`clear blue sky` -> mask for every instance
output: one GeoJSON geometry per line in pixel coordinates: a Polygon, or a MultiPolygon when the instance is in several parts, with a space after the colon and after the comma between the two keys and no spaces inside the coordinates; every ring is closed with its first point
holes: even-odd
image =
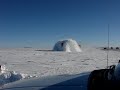
{"type": "Polygon", "coordinates": [[[97,45],[101,46],[107,44],[107,30],[108,22],[110,25],[110,39],[111,45],[115,45],[120,46],[120,0],[0,0],[0,47],[22,47],[27,46],[43,48],[53,47],[54,43],[59,40],[68,38],[72,38],[84,45],[97,45]]]}

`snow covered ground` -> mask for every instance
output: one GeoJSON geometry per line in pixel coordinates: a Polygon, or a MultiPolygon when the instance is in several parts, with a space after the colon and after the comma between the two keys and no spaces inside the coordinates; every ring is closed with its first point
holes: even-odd
{"type": "MultiPolygon", "coordinates": [[[[22,75],[22,78],[19,79],[25,78],[34,77],[40,77],[49,76],[66,75],[75,75],[86,72],[89,72],[95,69],[99,69],[107,67],[106,66],[107,55],[106,51],[99,49],[101,48],[96,48],[86,47],[88,48],[83,47],[82,50],[83,51],[79,53],[67,52],[62,52],[42,50],[38,49],[30,48],[9,48],[0,49],[0,64],[6,66],[8,70],[8,72],[15,71],[16,74],[22,75]]],[[[116,64],[120,58],[120,51],[111,51],[113,50],[109,51],[109,65],[116,64]]],[[[14,72],[13,74],[12,72],[13,76],[15,76],[14,72]]],[[[9,77],[8,79],[10,79],[9,77]]],[[[6,81],[5,83],[7,83],[6,81]]]]}

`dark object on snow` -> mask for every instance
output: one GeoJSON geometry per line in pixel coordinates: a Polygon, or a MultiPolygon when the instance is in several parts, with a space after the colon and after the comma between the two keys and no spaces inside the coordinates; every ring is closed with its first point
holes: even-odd
{"type": "Polygon", "coordinates": [[[103,48],[106,49],[108,48],[103,48]]]}
{"type": "Polygon", "coordinates": [[[116,49],[119,49],[119,47],[116,47],[116,49]]]}
{"type": "Polygon", "coordinates": [[[61,45],[63,48],[64,43],[62,41],[61,45]]]}
{"type": "Polygon", "coordinates": [[[120,81],[115,79],[114,76],[114,72],[115,66],[113,65],[111,66],[107,69],[103,69],[97,70],[92,71],[88,79],[88,85],[87,89],[90,90],[120,90],[120,81]]]}
{"type": "Polygon", "coordinates": [[[78,46],[81,48],[81,45],[78,46]]]}
{"type": "Polygon", "coordinates": [[[1,68],[2,68],[0,64],[0,71],[1,73],[1,68]]]}
{"type": "Polygon", "coordinates": [[[110,48],[113,49],[113,47],[110,48]]]}
{"type": "Polygon", "coordinates": [[[120,63],[120,60],[117,62],[120,63]]]}

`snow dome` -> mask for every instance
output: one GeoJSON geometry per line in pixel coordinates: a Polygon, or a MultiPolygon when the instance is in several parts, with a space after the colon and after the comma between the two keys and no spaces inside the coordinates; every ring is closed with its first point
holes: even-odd
{"type": "Polygon", "coordinates": [[[55,45],[53,49],[55,51],[59,51],[72,52],[81,52],[82,51],[81,48],[75,40],[71,39],[65,39],[67,40],[58,41],[55,45]]]}

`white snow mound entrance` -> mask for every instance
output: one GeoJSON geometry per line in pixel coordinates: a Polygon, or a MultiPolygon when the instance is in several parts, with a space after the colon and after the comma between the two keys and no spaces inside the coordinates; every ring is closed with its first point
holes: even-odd
{"type": "Polygon", "coordinates": [[[82,51],[80,46],[75,40],[71,39],[67,39],[67,40],[58,41],[55,45],[53,49],[53,51],[59,51],[72,52],[81,52],[82,51]]]}

